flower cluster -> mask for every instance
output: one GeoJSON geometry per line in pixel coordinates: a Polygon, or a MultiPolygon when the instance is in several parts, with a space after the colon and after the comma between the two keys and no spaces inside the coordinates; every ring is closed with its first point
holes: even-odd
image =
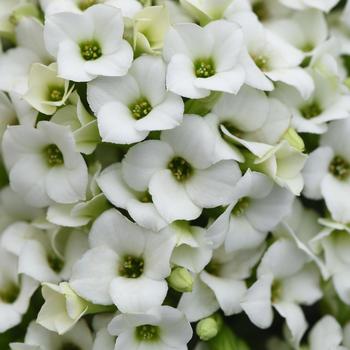
{"type": "Polygon", "coordinates": [[[326,0],[0,0],[0,332],[6,334],[5,344],[0,334],[0,347],[15,350],[257,350],[350,350],[350,1],[326,0]]]}

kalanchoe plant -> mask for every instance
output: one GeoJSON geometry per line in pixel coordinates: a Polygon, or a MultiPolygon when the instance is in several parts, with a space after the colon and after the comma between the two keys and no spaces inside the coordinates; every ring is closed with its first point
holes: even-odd
{"type": "Polygon", "coordinates": [[[0,349],[28,350],[350,350],[350,0],[0,0],[0,349]]]}

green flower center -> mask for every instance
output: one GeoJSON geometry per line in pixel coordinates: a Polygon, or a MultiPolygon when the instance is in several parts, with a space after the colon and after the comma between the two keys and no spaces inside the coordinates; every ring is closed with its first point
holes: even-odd
{"type": "Polygon", "coordinates": [[[5,303],[10,304],[11,304],[14,302],[15,302],[19,295],[20,291],[19,286],[14,283],[9,283],[5,288],[0,290],[0,300],[5,303]]]}
{"type": "Polygon", "coordinates": [[[78,7],[83,11],[94,5],[99,3],[99,1],[95,0],[82,0],[78,3],[78,7]]]}
{"type": "Polygon", "coordinates": [[[206,271],[210,274],[215,276],[219,276],[221,267],[221,265],[218,261],[214,260],[212,260],[206,265],[205,270],[206,271]]]}
{"type": "Polygon", "coordinates": [[[64,343],[61,348],[60,350],[81,350],[81,348],[73,343],[64,343]]]}
{"type": "Polygon", "coordinates": [[[101,57],[102,55],[102,51],[100,46],[98,42],[94,40],[90,40],[92,41],[86,41],[80,44],[81,54],[84,59],[88,61],[93,60],[95,60],[101,57]]]}
{"type": "Polygon", "coordinates": [[[268,60],[265,56],[261,55],[259,55],[253,58],[255,63],[259,69],[263,71],[267,71],[268,69],[268,60]]]}
{"type": "Polygon", "coordinates": [[[136,338],[140,341],[154,341],[159,339],[159,336],[160,330],[158,326],[150,325],[141,325],[143,326],[138,326],[136,329],[136,338]]]}
{"type": "Polygon", "coordinates": [[[51,167],[58,166],[64,164],[64,160],[63,155],[59,148],[54,144],[51,144],[46,147],[45,146],[44,153],[46,158],[47,164],[51,167]]]}
{"type": "Polygon", "coordinates": [[[300,111],[304,118],[307,119],[311,119],[321,114],[322,112],[322,110],[320,106],[317,102],[312,102],[312,103],[303,107],[302,107],[300,111]]]}
{"type": "Polygon", "coordinates": [[[143,98],[141,99],[129,106],[129,108],[134,118],[138,120],[139,119],[141,119],[145,117],[151,112],[152,108],[152,107],[148,101],[147,99],[143,98]]]}
{"type": "Polygon", "coordinates": [[[259,1],[254,4],[253,3],[252,9],[259,19],[261,21],[267,20],[269,16],[268,10],[265,3],[263,1],[259,1]]]}
{"type": "Polygon", "coordinates": [[[332,160],[329,166],[329,170],[337,179],[342,180],[342,181],[347,179],[350,175],[350,163],[340,156],[335,156],[332,160]]]}
{"type": "Polygon", "coordinates": [[[175,157],[169,162],[168,167],[168,168],[172,173],[176,180],[181,182],[186,180],[192,175],[193,171],[192,167],[186,160],[181,157],[175,157]]]}
{"type": "Polygon", "coordinates": [[[143,203],[152,203],[152,198],[151,194],[147,191],[143,193],[139,196],[139,200],[143,203]]]}
{"type": "Polygon", "coordinates": [[[144,270],[144,260],[141,258],[136,257],[129,255],[125,257],[122,263],[119,267],[119,274],[124,277],[129,278],[137,278],[141,276],[144,270]]]}
{"type": "Polygon", "coordinates": [[[283,287],[279,280],[274,280],[272,285],[271,288],[271,298],[272,302],[276,302],[280,300],[282,295],[283,289],[283,287]]]}
{"type": "Polygon", "coordinates": [[[243,215],[249,206],[250,204],[250,198],[248,197],[244,197],[240,199],[239,199],[232,211],[232,215],[238,217],[243,215]]]}
{"type": "Polygon", "coordinates": [[[62,100],[64,96],[64,87],[61,87],[57,86],[55,87],[49,87],[48,98],[49,101],[57,102],[62,100]]]}
{"type": "Polygon", "coordinates": [[[212,59],[199,59],[194,62],[194,68],[196,77],[201,78],[207,78],[213,76],[216,72],[214,63],[212,59]]]}
{"type": "Polygon", "coordinates": [[[53,254],[51,254],[47,256],[47,259],[48,263],[52,270],[58,273],[63,270],[64,265],[64,261],[60,258],[57,256],[53,254]]]}

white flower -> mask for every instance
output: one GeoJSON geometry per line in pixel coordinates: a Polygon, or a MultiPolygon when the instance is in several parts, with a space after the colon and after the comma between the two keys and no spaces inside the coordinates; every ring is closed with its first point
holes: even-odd
{"type": "Polygon", "coordinates": [[[11,350],[53,350],[53,345],[57,349],[72,349],[91,350],[93,341],[91,332],[85,321],[81,320],[76,325],[71,331],[61,336],[44,328],[33,321],[28,326],[25,338],[24,343],[10,343],[11,350]]]}
{"type": "Polygon", "coordinates": [[[270,30],[266,28],[253,16],[243,16],[236,19],[242,27],[243,32],[248,51],[242,58],[246,73],[246,84],[259,89],[266,90],[273,90],[273,84],[267,78],[275,82],[280,81],[297,88],[303,98],[308,98],[314,89],[314,84],[310,76],[299,66],[305,57],[304,53],[294,47],[270,30]]]}
{"type": "Polygon", "coordinates": [[[317,199],[324,198],[333,218],[337,221],[344,223],[350,222],[350,203],[348,199],[350,192],[350,141],[348,136],[350,131],[350,119],[332,122],[329,126],[328,132],[322,135],[320,142],[321,146],[311,153],[303,172],[305,183],[305,188],[304,192],[307,197],[317,199]]]}
{"type": "Polygon", "coordinates": [[[79,320],[82,317],[87,314],[109,311],[109,309],[104,306],[94,305],[79,297],[70,287],[68,283],[63,282],[58,285],[47,283],[42,284],[42,294],[45,300],[45,302],[38,314],[36,322],[47,329],[57,333],[61,335],[67,332],[73,328],[79,320]]]}
{"type": "Polygon", "coordinates": [[[249,289],[241,304],[243,309],[254,324],[261,328],[268,328],[271,324],[273,320],[272,306],[276,309],[279,314],[286,319],[287,325],[291,333],[292,343],[297,347],[307,327],[307,324],[302,310],[299,304],[311,305],[323,296],[319,286],[319,276],[316,269],[311,264],[306,264],[308,260],[306,255],[290,241],[284,239],[280,239],[271,245],[263,257],[259,266],[257,273],[258,279],[249,289]]]}
{"type": "Polygon", "coordinates": [[[62,280],[70,278],[72,266],[88,248],[86,233],[77,230],[61,229],[53,228],[45,231],[24,223],[15,223],[7,228],[4,232],[2,242],[5,248],[18,256],[18,272],[26,275],[40,282],[58,282],[62,280]]]}
{"type": "Polygon", "coordinates": [[[181,123],[184,109],[184,105],[181,97],[170,92],[166,92],[165,81],[166,67],[161,58],[146,55],[140,57],[134,61],[127,76],[116,78],[100,78],[88,84],[88,99],[90,106],[97,116],[99,130],[102,137],[103,141],[121,144],[129,144],[141,141],[146,138],[150,131],[171,129],[177,126],[181,123]]]}
{"type": "Polygon", "coordinates": [[[38,283],[29,277],[17,273],[18,261],[16,256],[8,252],[1,247],[0,248],[0,334],[11,328],[19,324],[28,308],[32,295],[38,287],[38,283]]]}
{"type": "Polygon", "coordinates": [[[334,287],[341,300],[346,304],[350,304],[349,266],[350,262],[348,256],[348,252],[350,248],[350,228],[347,226],[322,220],[322,224],[326,226],[312,241],[314,243],[320,244],[323,250],[325,263],[326,266],[331,275],[334,287]]]}
{"type": "Polygon", "coordinates": [[[329,35],[327,23],[324,14],[315,8],[303,11],[297,12],[287,18],[279,18],[267,23],[267,27],[275,33],[283,38],[298,49],[310,55],[312,55],[315,49],[327,40],[329,35]]]}
{"type": "Polygon", "coordinates": [[[159,350],[180,350],[187,349],[186,344],[190,341],[193,332],[191,326],[183,314],[177,309],[167,306],[151,308],[147,313],[141,314],[124,314],[116,316],[111,322],[108,327],[110,333],[118,336],[116,342],[115,348],[122,349],[135,350],[143,348],[148,349],[155,348],[159,350]]]}
{"type": "Polygon", "coordinates": [[[175,244],[174,239],[164,232],[156,234],[146,230],[129,221],[115,209],[110,209],[102,214],[95,222],[90,233],[90,244],[92,248],[84,254],[82,258],[75,264],[70,282],[71,288],[76,291],[78,295],[96,304],[107,305],[114,303],[121,312],[144,312],[154,306],[161,305],[166,295],[168,288],[165,279],[170,273],[170,257],[175,244]]]}
{"type": "Polygon", "coordinates": [[[212,132],[205,122],[199,116],[186,115],[181,126],[169,131],[162,132],[160,141],[154,140],[141,143],[131,148],[123,160],[122,169],[124,179],[130,187],[140,192],[148,190],[151,195],[154,205],[163,218],[168,222],[179,220],[189,220],[197,218],[201,213],[203,208],[210,208],[229,203],[233,188],[240,176],[239,166],[233,161],[228,160],[215,163],[214,158],[215,141],[212,132]]]}
{"type": "Polygon", "coordinates": [[[178,308],[185,313],[188,319],[193,322],[208,316],[220,307],[223,311],[225,315],[239,314],[242,310],[240,303],[246,292],[246,284],[244,280],[250,276],[252,267],[259,261],[262,253],[262,249],[250,250],[242,250],[231,253],[227,253],[222,246],[214,252],[212,259],[195,281],[192,293],[184,293],[181,298],[179,303],[178,308]]]}
{"type": "Polygon", "coordinates": [[[230,252],[242,249],[253,249],[258,247],[265,239],[267,235],[290,211],[293,198],[290,192],[274,184],[269,178],[262,174],[248,170],[244,176],[238,181],[232,198],[232,202],[221,216],[208,228],[207,239],[212,241],[216,248],[223,243],[226,251],[230,252]]]}
{"type": "Polygon", "coordinates": [[[287,106],[290,107],[293,114],[292,124],[298,132],[304,132],[317,134],[321,134],[327,131],[327,123],[332,120],[343,119],[350,117],[350,95],[344,91],[344,87],[332,77],[325,76],[315,71],[309,71],[315,83],[315,89],[311,96],[306,100],[301,97],[297,90],[286,85],[279,84],[271,95],[278,98],[287,106]]]}
{"type": "Polygon", "coordinates": [[[109,201],[118,208],[126,209],[131,217],[134,219],[137,224],[153,231],[158,231],[167,226],[167,222],[160,215],[152,202],[152,196],[146,191],[136,191],[129,187],[124,180],[122,174],[121,163],[116,163],[104,169],[97,179],[97,183],[109,201]]]}
{"type": "Polygon", "coordinates": [[[163,54],[165,59],[168,63],[167,74],[167,86],[169,90],[182,96],[190,98],[202,98],[208,96],[211,91],[222,91],[232,93],[237,93],[244,82],[245,74],[243,69],[239,61],[240,54],[244,44],[242,31],[237,25],[223,20],[211,22],[203,28],[195,24],[186,23],[178,24],[170,28],[165,39],[163,54]]]}
{"type": "Polygon", "coordinates": [[[0,81],[0,89],[9,92],[15,92],[21,95],[25,94],[28,88],[28,78],[31,64],[38,62],[48,64],[53,59],[46,50],[43,37],[43,26],[39,21],[33,18],[24,18],[19,23],[16,28],[17,47],[9,50],[0,56],[0,76],[2,77],[0,81]]]}
{"type": "Polygon", "coordinates": [[[208,124],[216,137],[215,153],[218,160],[227,159],[233,159],[243,163],[245,159],[243,153],[240,147],[243,146],[260,158],[273,148],[272,146],[279,142],[284,134],[287,130],[290,122],[290,112],[284,105],[275,99],[270,99],[261,91],[245,86],[240,91],[237,95],[227,94],[223,94],[213,108],[211,113],[207,115],[204,119],[208,124]]]}
{"type": "Polygon", "coordinates": [[[47,66],[35,62],[31,67],[29,75],[28,90],[24,97],[27,102],[37,110],[42,113],[49,115],[51,115],[55,113],[58,107],[64,105],[75,85],[69,86],[69,81],[57,77],[57,66],[54,64],[47,66]]]}
{"type": "Polygon", "coordinates": [[[44,33],[45,42],[47,49],[53,56],[57,57],[58,71],[59,76],[65,79],[81,82],[84,81],[89,81],[100,75],[109,76],[121,76],[126,74],[132,62],[133,53],[131,47],[126,41],[122,39],[124,28],[122,15],[120,10],[108,5],[97,5],[89,8],[84,13],[69,13],[71,12],[58,13],[48,17],[45,24],[44,33]]]}
{"type": "Polygon", "coordinates": [[[80,153],[75,150],[75,144],[73,136],[67,127],[62,126],[49,122],[42,121],[38,123],[37,129],[27,126],[13,126],[8,128],[3,139],[3,154],[6,166],[9,170],[9,174],[11,187],[14,191],[19,193],[28,203],[34,206],[41,207],[47,206],[53,201],[61,203],[73,203],[85,198],[85,194],[88,178],[87,168],[84,160],[80,153]]]}

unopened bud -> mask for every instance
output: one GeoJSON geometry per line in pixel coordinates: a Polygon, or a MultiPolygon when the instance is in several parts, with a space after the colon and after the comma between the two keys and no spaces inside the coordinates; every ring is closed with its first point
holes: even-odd
{"type": "Polygon", "coordinates": [[[203,319],[197,324],[196,328],[196,332],[200,339],[204,341],[208,341],[213,338],[218,334],[220,327],[219,323],[216,318],[212,317],[208,317],[208,318],[203,319]]]}
{"type": "Polygon", "coordinates": [[[294,128],[289,128],[284,135],[284,139],[294,148],[299,151],[303,151],[305,149],[305,145],[303,140],[299,135],[294,128]]]}
{"type": "Polygon", "coordinates": [[[167,280],[170,287],[179,292],[183,293],[187,292],[191,292],[193,287],[193,278],[191,274],[186,268],[180,267],[176,267],[176,268],[172,270],[171,274],[167,280]]]}

